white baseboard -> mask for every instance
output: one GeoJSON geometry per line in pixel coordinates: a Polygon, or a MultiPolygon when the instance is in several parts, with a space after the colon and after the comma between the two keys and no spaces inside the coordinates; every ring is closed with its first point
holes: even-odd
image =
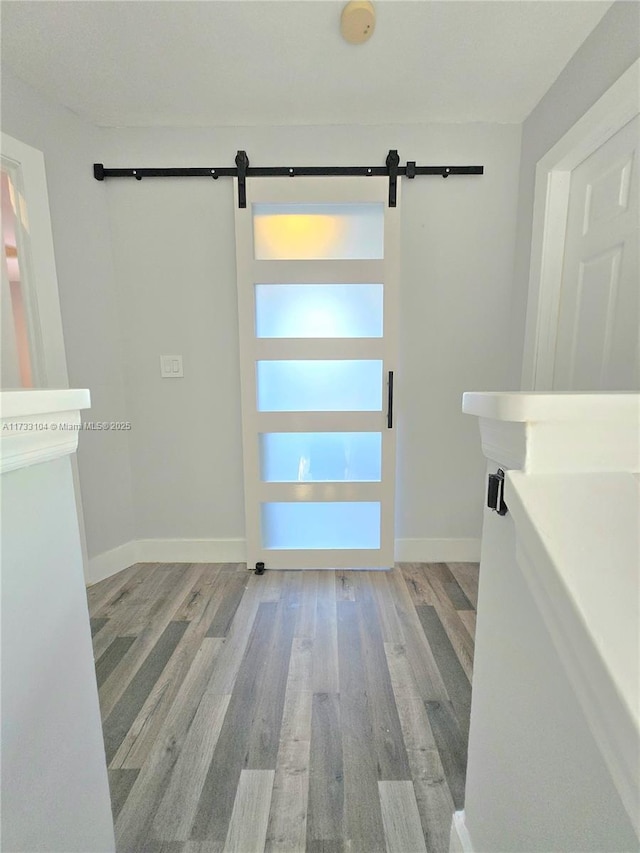
{"type": "Polygon", "coordinates": [[[156,562],[221,563],[242,562],[246,560],[245,539],[145,539],[137,541],[138,551],[138,562],[156,562]]]}
{"type": "Polygon", "coordinates": [[[85,583],[90,586],[119,572],[138,561],[137,541],[130,541],[122,545],[88,559],[85,569],[85,583]]]}
{"type": "Polygon", "coordinates": [[[417,539],[397,539],[395,543],[395,559],[399,562],[479,562],[480,554],[481,540],[473,538],[462,538],[440,539],[433,538],[417,539]]]}
{"type": "Polygon", "coordinates": [[[451,828],[449,853],[474,853],[470,837],[466,827],[464,810],[453,813],[451,828]]]}
{"type": "Polygon", "coordinates": [[[90,558],[85,573],[85,583],[91,585],[107,578],[138,562],[198,563],[203,562],[242,562],[246,559],[244,539],[146,539],[131,541],[111,550],[90,558]]]}
{"type": "MultiPolygon", "coordinates": [[[[137,562],[197,563],[202,562],[244,562],[246,558],[245,539],[142,539],[128,542],[116,548],[88,559],[85,581],[89,585],[99,582],[137,562]]],[[[395,546],[395,560],[402,562],[477,562],[480,558],[480,539],[397,539],[395,546]]]]}

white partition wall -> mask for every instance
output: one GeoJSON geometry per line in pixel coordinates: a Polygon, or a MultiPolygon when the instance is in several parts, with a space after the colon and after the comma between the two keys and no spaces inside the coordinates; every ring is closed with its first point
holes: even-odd
{"type": "Polygon", "coordinates": [[[389,182],[384,178],[297,178],[250,179],[247,183],[247,207],[236,209],[236,239],[243,424],[245,508],[248,565],[263,561],[267,568],[381,567],[393,565],[394,545],[395,438],[393,405],[399,261],[399,208],[388,207],[389,182]]]}

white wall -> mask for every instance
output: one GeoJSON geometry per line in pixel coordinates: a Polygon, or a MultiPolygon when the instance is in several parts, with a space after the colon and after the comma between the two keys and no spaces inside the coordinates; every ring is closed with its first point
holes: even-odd
{"type": "MultiPolygon", "coordinates": [[[[86,418],[93,420],[126,420],[119,321],[115,293],[109,229],[104,193],[92,175],[92,162],[101,159],[102,134],[100,130],[82,121],[70,111],[43,98],[4,68],[2,72],[2,128],[4,132],[44,152],[70,386],[91,389],[92,407],[86,418]]],[[[127,432],[84,432],[80,441],[78,455],[85,528],[89,557],[133,539],[134,528],[127,432]]]]}
{"type": "MultiPolygon", "coordinates": [[[[107,166],[231,166],[237,149],[246,149],[253,165],[382,164],[389,148],[398,148],[403,161],[413,158],[421,164],[484,164],[484,177],[419,178],[403,185],[400,355],[397,385],[399,447],[397,537],[406,540],[475,538],[480,536],[484,466],[473,421],[461,415],[461,394],[465,389],[504,389],[510,367],[505,352],[512,277],[520,140],[520,126],[479,124],[399,127],[321,127],[188,129],[105,129],[105,145],[94,153],[107,166]]],[[[123,336],[133,484],[137,538],[243,538],[242,467],[232,181],[194,179],[126,180],[94,185],[108,200],[123,336]],[[160,379],[159,354],[183,353],[185,379],[160,379]]],[[[404,544],[418,560],[424,542],[404,544]]]]}
{"type": "Polygon", "coordinates": [[[529,279],[535,174],[536,164],[543,156],[629,67],[640,55],[640,4],[626,0],[617,0],[583,44],[523,124],[517,222],[516,252],[510,345],[513,356],[509,388],[520,389],[521,370],[529,279]]]}
{"type": "Polygon", "coordinates": [[[2,741],[2,850],[14,853],[43,853],[48,850],[69,853],[108,853],[115,850],[107,775],[75,503],[69,456],[2,474],[2,741]]]}

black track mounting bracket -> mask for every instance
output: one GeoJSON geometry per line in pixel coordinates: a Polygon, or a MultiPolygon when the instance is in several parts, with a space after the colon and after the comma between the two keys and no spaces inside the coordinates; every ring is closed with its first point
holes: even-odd
{"type": "Polygon", "coordinates": [[[245,150],[238,150],[235,161],[237,167],[238,187],[238,202],[239,208],[246,208],[246,182],[247,172],[249,165],[249,159],[245,150]]]}
{"type": "Polygon", "coordinates": [[[395,208],[397,200],[397,181],[399,161],[398,151],[394,149],[389,151],[386,160],[386,165],[389,171],[389,198],[388,203],[390,208],[395,208]]]}

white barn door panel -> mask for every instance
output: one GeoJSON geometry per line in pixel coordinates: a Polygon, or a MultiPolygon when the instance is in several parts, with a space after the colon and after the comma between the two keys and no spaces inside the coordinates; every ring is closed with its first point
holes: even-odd
{"type": "Polygon", "coordinates": [[[388,178],[253,178],[247,181],[247,208],[236,208],[236,235],[244,462],[245,516],[248,565],[263,563],[270,568],[388,567],[394,564],[395,415],[392,409],[395,366],[399,254],[399,208],[388,208],[388,178]]]}

